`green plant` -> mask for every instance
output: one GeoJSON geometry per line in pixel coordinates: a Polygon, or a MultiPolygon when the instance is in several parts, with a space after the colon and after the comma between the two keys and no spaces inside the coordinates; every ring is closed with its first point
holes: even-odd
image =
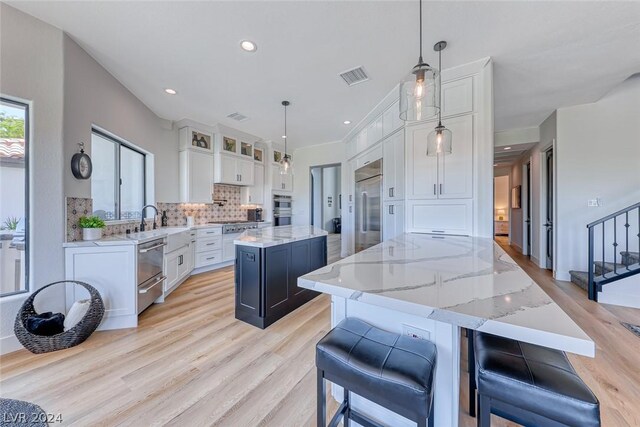
{"type": "Polygon", "coordinates": [[[15,217],[11,217],[11,216],[4,220],[4,221],[0,227],[0,230],[6,230],[15,231],[17,228],[18,223],[20,219],[21,218],[15,217]]]}
{"type": "Polygon", "coordinates": [[[103,228],[105,227],[105,223],[102,219],[97,216],[92,216],[88,217],[81,217],[79,220],[79,226],[82,228],[103,228]]]}

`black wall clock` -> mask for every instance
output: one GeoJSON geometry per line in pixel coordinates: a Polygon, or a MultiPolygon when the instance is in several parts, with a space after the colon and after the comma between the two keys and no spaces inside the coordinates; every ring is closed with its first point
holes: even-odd
{"type": "Polygon", "coordinates": [[[92,165],[91,158],[84,151],[84,143],[80,143],[80,152],[74,154],[71,160],[71,169],[73,174],[75,178],[80,179],[87,179],[91,177],[92,171],[92,165]]]}

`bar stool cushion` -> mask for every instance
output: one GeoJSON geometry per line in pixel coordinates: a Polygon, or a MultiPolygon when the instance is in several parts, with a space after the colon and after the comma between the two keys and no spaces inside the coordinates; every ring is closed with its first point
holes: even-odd
{"type": "Polygon", "coordinates": [[[477,386],[478,392],[514,406],[546,417],[566,425],[586,427],[587,426],[600,426],[599,403],[596,397],[577,374],[567,358],[564,352],[483,333],[475,332],[475,349],[477,386]]]}
{"type": "Polygon", "coordinates": [[[400,414],[406,415],[409,410],[415,417],[428,417],[431,409],[437,350],[435,344],[429,341],[421,340],[381,330],[355,318],[346,318],[331,331],[317,344],[316,359],[317,368],[324,371],[328,380],[341,379],[337,383],[357,394],[400,414]]]}

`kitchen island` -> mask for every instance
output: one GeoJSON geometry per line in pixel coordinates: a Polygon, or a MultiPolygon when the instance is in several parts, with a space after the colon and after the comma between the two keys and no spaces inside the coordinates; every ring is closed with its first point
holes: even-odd
{"type": "Polygon", "coordinates": [[[315,297],[319,293],[296,286],[298,277],[322,267],[327,263],[326,231],[312,226],[279,226],[247,230],[234,241],[236,248],[235,281],[235,312],[236,318],[263,329],[315,297]]]}
{"type": "MultiPolygon", "coordinates": [[[[332,327],[348,316],[357,317],[383,329],[430,340],[436,344],[438,351],[435,384],[435,426],[457,426],[459,413],[460,351],[460,327],[467,328],[591,357],[595,354],[595,344],[552,299],[490,238],[417,234],[404,234],[301,277],[298,281],[300,287],[332,295],[332,327]]],[[[352,405],[386,425],[409,426],[416,424],[357,396],[352,396],[352,405]]],[[[342,401],[342,390],[334,385],[333,393],[337,400],[342,401]]]]}

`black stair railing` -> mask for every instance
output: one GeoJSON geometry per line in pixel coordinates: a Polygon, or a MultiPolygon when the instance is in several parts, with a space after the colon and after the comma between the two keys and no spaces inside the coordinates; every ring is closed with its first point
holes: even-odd
{"type": "Polygon", "coordinates": [[[636,273],[630,269],[627,261],[622,267],[618,267],[618,255],[622,256],[619,252],[618,219],[624,220],[624,237],[623,241],[628,260],[628,253],[636,249],[640,252],[640,202],[597,220],[587,225],[588,231],[589,252],[588,261],[588,295],[590,300],[597,301],[598,292],[603,284],[625,277],[631,273],[636,273]],[[597,281],[595,275],[596,237],[596,229],[601,228],[601,275],[597,281]],[[637,213],[637,226],[638,232],[635,237],[637,238],[637,246],[633,241],[634,235],[630,243],[630,229],[632,225],[630,222],[630,213],[632,222],[634,213],[637,213]],[[613,271],[607,272],[604,264],[607,260],[606,249],[611,244],[613,251],[613,271]],[[610,232],[613,238],[607,241],[607,226],[611,226],[612,230],[610,232]]]}

